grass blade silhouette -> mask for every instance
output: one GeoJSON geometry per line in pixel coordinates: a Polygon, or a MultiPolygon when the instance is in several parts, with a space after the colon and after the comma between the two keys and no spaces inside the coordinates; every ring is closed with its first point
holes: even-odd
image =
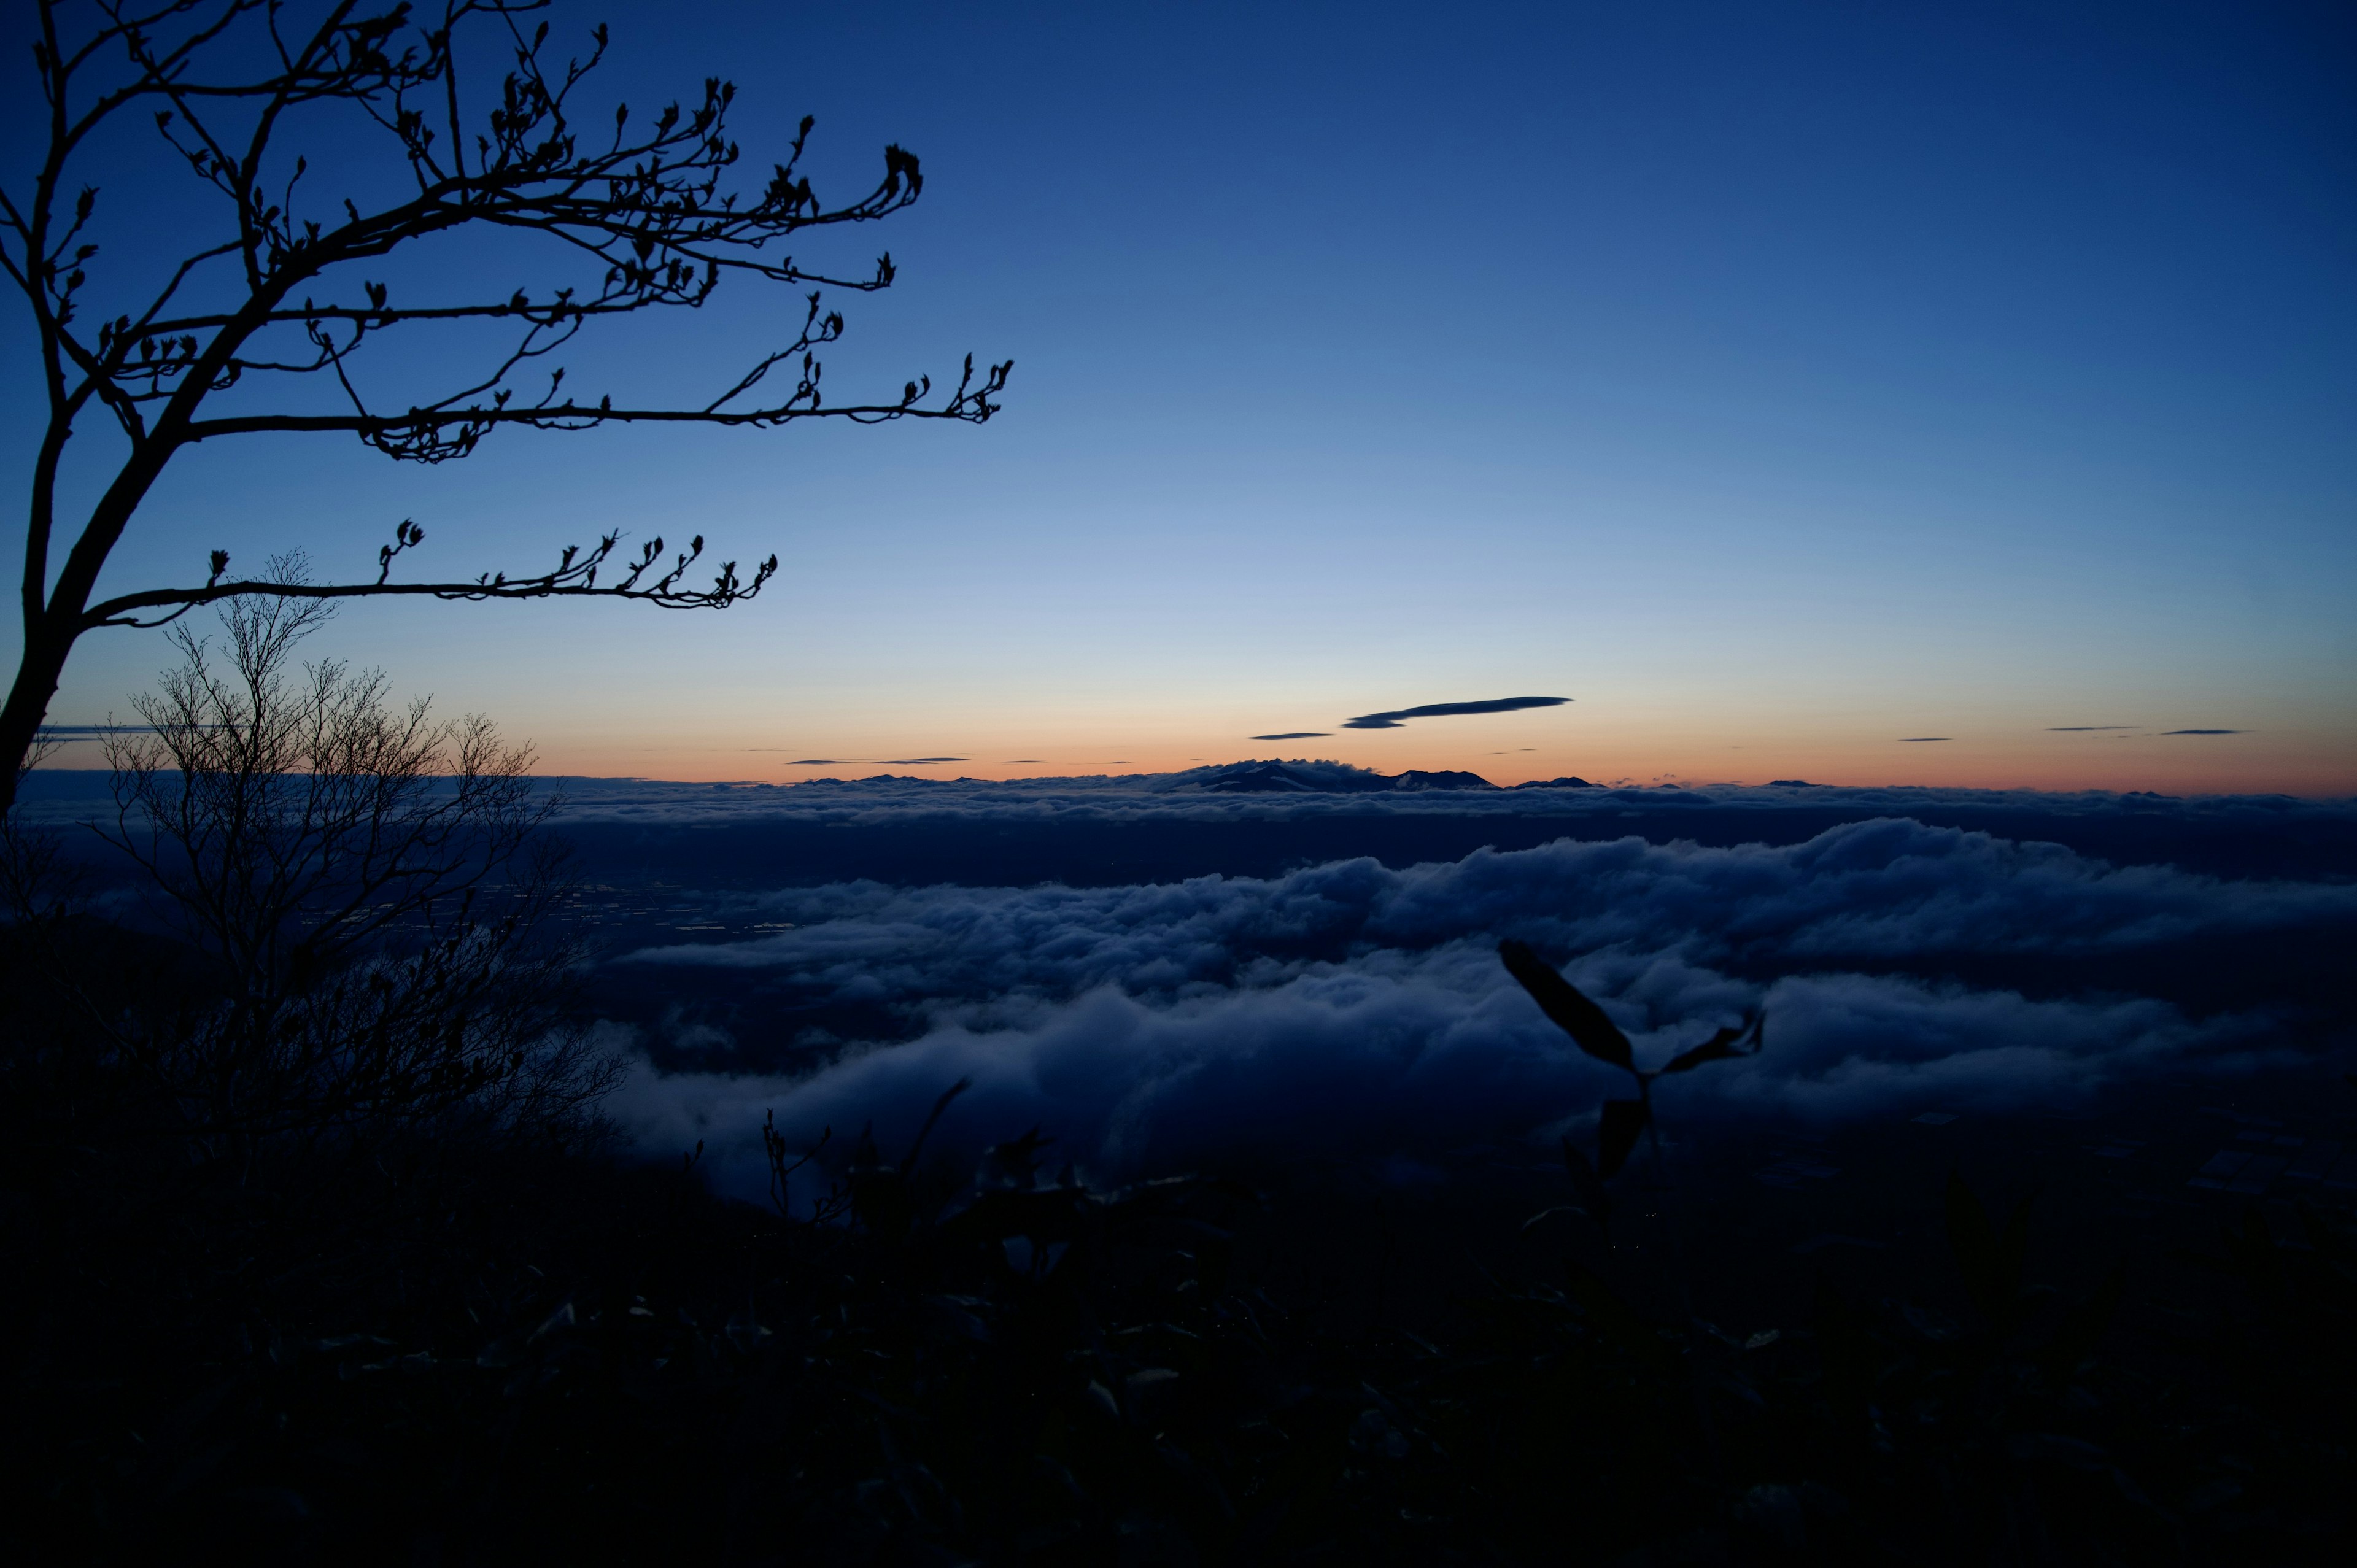
{"type": "Polygon", "coordinates": [[[1575,987],[1523,942],[1510,939],[1500,943],[1500,954],[1507,969],[1553,1022],[1564,1030],[1587,1055],[1634,1073],[1633,1052],[1628,1039],[1598,1005],[1575,987]]]}
{"type": "Polygon", "coordinates": [[[1764,1014],[1739,1026],[1722,1027],[1708,1041],[1678,1055],[1658,1070],[1654,1076],[1682,1073],[1713,1061],[1754,1054],[1764,1048],[1764,1014]],[[1752,1042],[1748,1050],[1743,1043],[1747,1038],[1752,1042]]]}

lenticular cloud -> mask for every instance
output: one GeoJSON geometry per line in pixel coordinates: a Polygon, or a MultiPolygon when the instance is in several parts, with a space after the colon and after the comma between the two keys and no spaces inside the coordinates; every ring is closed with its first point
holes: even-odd
{"type": "Polygon", "coordinates": [[[2165,867],[2114,867],[2061,848],[1887,819],[1845,825],[1789,847],[1567,842],[1395,870],[1366,858],[1268,878],[1223,878],[1101,889],[834,885],[769,895],[764,913],[793,927],[751,941],[644,950],[625,961],[684,994],[716,970],[758,971],[800,997],[881,1004],[904,1026],[896,1038],[834,1045],[792,1073],[640,1073],[618,1108],[651,1146],[730,1145],[770,1108],[797,1136],[875,1121],[879,1136],[905,1135],[949,1082],[974,1079],[958,1118],[980,1136],[1007,1136],[1037,1123],[1098,1175],[1136,1176],[1265,1145],[1369,1155],[1528,1134],[1589,1117],[1615,1075],[1577,1055],[1501,972],[1495,941],[1519,936],[1558,960],[1630,1031],[1642,1059],[1660,1059],[1752,1008],[1768,1009],[1770,1049],[1675,1085],[1684,1115],[1784,1113],[1819,1121],[1921,1108],[2072,1100],[2119,1076],[2188,1065],[2216,1071],[2251,1063],[2276,1020],[2255,1008],[2197,1017],[2148,995],[2029,993],[1943,979],[1943,954],[2115,954],[2208,938],[2357,918],[2357,887],[2219,880],[2165,867]]]}

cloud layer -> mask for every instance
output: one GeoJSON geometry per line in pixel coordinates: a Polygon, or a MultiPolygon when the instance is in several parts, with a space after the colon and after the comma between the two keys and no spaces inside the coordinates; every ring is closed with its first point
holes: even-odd
{"type": "Polygon", "coordinates": [[[1277,956],[1338,958],[1379,948],[1427,949],[1458,938],[1516,936],[1567,952],[1616,946],[1675,950],[1700,960],[1786,962],[2009,950],[2096,951],[2357,915],[2357,887],[2306,882],[2227,882],[2164,866],[2114,867],[2054,844],[2027,843],[1899,818],[1840,824],[1798,845],[1715,848],[1639,840],[1573,841],[1394,870],[1369,857],[1329,864],[1273,879],[1208,876],[1174,884],[1105,888],[893,887],[869,882],[779,891],[758,901],[769,917],[794,927],[752,941],[645,950],[634,961],[694,967],[759,967],[912,998],[970,999],[1017,992],[1066,996],[1108,983],[1137,993],[1238,982],[1244,966],[1277,956]]]}
{"type": "MultiPolygon", "coordinates": [[[[1487,947],[1454,943],[1433,953],[1310,967],[1281,983],[1157,1004],[1106,986],[996,1029],[949,1017],[916,1042],[848,1056],[806,1078],[708,1073],[637,1074],[613,1108],[645,1148],[662,1156],[706,1139],[723,1183],[749,1194],[759,1187],[751,1131],[770,1110],[799,1142],[872,1123],[885,1147],[905,1145],[935,1096],[961,1077],[974,1082],[944,1141],[971,1148],[1039,1125],[1086,1171],[1114,1177],[1170,1171],[1228,1156],[1382,1157],[1539,1136],[1592,1122],[1595,1105],[1626,1082],[1575,1051],[1499,973],[1487,947]]],[[[1726,1115],[1789,1112],[1816,1122],[1941,1107],[1974,1111],[2073,1101],[2125,1072],[2193,1064],[2249,1072],[2261,1064],[2262,1018],[2192,1020],[2152,1001],[2057,1002],[1852,974],[1794,977],[1761,990],[1659,959],[1577,971],[1591,987],[1618,980],[1642,1000],[1729,1021],[1741,1007],[1765,1004],[1772,1022],[1770,1053],[1674,1084],[1664,1093],[1664,1113],[1695,1124],[1726,1115]]],[[[1666,1050],[1660,1031],[1638,1036],[1649,1057],[1666,1050]]],[[[1703,1031],[1670,1031],[1683,1046],[1703,1031]]]]}
{"type": "Polygon", "coordinates": [[[876,1120],[880,1137],[906,1136],[932,1098],[961,1076],[975,1081],[958,1115],[974,1138],[1006,1136],[1038,1122],[1089,1168],[1127,1176],[1256,1148],[1370,1155],[1527,1134],[1588,1118],[1613,1077],[1574,1051],[1501,972],[1493,944],[1517,935],[1560,959],[1633,1036],[1642,1059],[1664,1058],[1752,1007],[1769,1010],[1770,1050],[1677,1084],[1679,1115],[1782,1113],[1816,1119],[2072,1099],[2122,1075],[2158,1069],[2249,1071],[2282,1021],[2257,1008],[2196,1016],[2152,996],[2027,993],[1939,979],[1941,955],[2004,952],[2104,955],[2207,938],[2357,920],[2357,886],[2220,881],[2162,866],[2115,868],[2060,848],[1889,819],[1845,825],[1786,848],[1570,842],[1400,869],[1352,859],[1287,875],[1093,889],[838,885],[768,895],[761,912],[791,928],[739,942],[642,950],[629,961],[674,993],[694,995],[702,975],[758,971],[805,995],[898,1013],[914,1037],[827,1047],[800,1073],[641,1072],[619,1108],[650,1146],[723,1145],[770,1108],[800,1136],[876,1120]]]}

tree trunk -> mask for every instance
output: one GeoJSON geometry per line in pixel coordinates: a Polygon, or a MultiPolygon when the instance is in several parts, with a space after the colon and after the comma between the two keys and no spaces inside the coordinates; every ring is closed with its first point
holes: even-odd
{"type": "Polygon", "coordinates": [[[57,690],[74,638],[38,621],[27,625],[26,645],[14,685],[0,714],[0,814],[14,808],[21,771],[57,690]]]}

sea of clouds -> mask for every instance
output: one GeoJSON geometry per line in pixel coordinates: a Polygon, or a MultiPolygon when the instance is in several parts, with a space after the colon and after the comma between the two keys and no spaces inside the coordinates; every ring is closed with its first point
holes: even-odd
{"type": "MultiPolygon", "coordinates": [[[[750,1197],[763,1188],[758,1128],[770,1112],[796,1143],[872,1124],[886,1149],[902,1146],[948,1085],[973,1081],[938,1136],[953,1152],[1041,1128],[1086,1172],[1114,1180],[1243,1155],[1414,1156],[1584,1129],[1626,1079],[1577,1053],[1504,973],[1494,950],[1505,936],[1529,940],[1600,1001],[1653,1063],[1754,1010],[1767,1015],[1767,1050],[1663,1084],[1664,1113],[1689,1126],[1726,1118],[1814,1122],[2081,1103],[2120,1081],[2260,1074],[2357,1044],[2357,1007],[2324,982],[2277,986],[2253,951],[2341,952],[2357,935],[2357,801],[1801,786],[1234,795],[1202,790],[1203,775],[947,783],[900,779],[752,789],[631,779],[565,780],[566,824],[651,882],[678,883],[684,847],[737,870],[733,886],[665,888],[663,902],[734,912],[718,939],[631,937],[600,959],[597,980],[624,999],[598,1029],[637,1065],[612,1110],[642,1150],[669,1159],[700,1141],[720,1185],[750,1197]],[[1146,874],[1128,886],[1039,884],[1040,846],[1114,841],[1191,866],[1236,823],[1312,823],[1352,854],[1265,875],[1146,874]],[[788,887],[773,870],[808,852],[815,833],[899,871],[788,887]],[[1395,846],[1438,821],[1531,846],[1409,865],[1395,846]],[[946,877],[909,849],[951,843],[1009,845],[946,877]],[[2177,973],[2243,964],[2253,977],[2240,987],[2169,984],[2177,973]]],[[[35,775],[28,812],[64,825],[103,797],[103,775],[35,775]]]]}
{"type": "MultiPolygon", "coordinates": [[[[673,1151],[702,1141],[724,1186],[758,1188],[756,1127],[769,1112],[795,1141],[872,1123],[886,1148],[906,1140],[946,1086],[972,1079],[943,1133],[976,1144],[1040,1126],[1087,1172],[1117,1179],[1269,1152],[1382,1158],[1582,1128],[1626,1079],[1578,1054],[1501,971],[1496,941],[1518,936],[1561,962],[1656,1062],[1753,1010],[1766,1010],[1768,1050],[1664,1084],[1665,1112],[1686,1119],[1789,1117],[1807,1121],[2075,1103],[2126,1078],[2256,1073],[2345,1043],[2346,1019],[2321,1021],[2263,1001],[2199,1013],[2152,994],[1976,985],[1945,976],[1952,960],[2009,953],[2090,961],[2216,939],[2357,925],[2357,887],[2345,881],[2226,880],[2165,865],[2114,865],[2060,846],[1884,816],[1839,824],[1796,843],[1717,846],[1590,837],[1400,868],[1357,857],[1269,877],[1216,877],[1115,887],[829,885],[762,894],[759,912],[781,929],[737,940],[642,947],[612,961],[673,994],[753,972],[794,995],[880,1009],[899,1024],[870,1039],[819,1039],[791,1070],[746,1070],[715,1030],[704,1069],[635,1072],[615,1110],[643,1147],[673,1151]]],[[[616,1025],[608,1038],[631,1049],[635,1031],[616,1025]]]]}

